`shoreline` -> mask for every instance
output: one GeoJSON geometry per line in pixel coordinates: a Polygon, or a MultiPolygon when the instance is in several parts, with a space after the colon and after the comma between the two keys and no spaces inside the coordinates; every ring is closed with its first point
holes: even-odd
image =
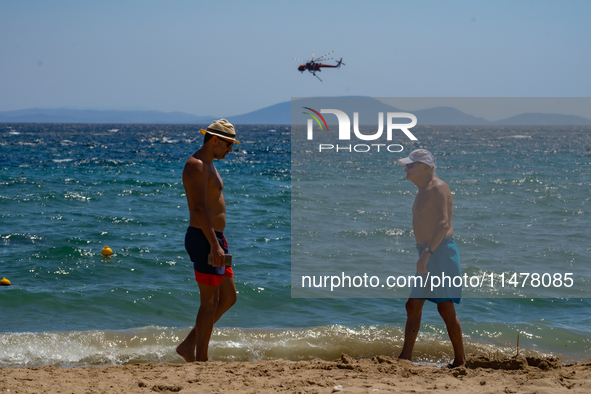
{"type": "MultiPolygon", "coordinates": [[[[137,363],[185,363],[175,350],[181,339],[190,331],[191,327],[175,328],[150,326],[136,329],[49,332],[0,333],[0,343],[5,344],[0,351],[0,368],[7,368],[55,366],[62,367],[119,366],[137,363]]],[[[327,361],[339,359],[343,352],[356,359],[369,359],[379,355],[397,357],[403,344],[404,334],[398,326],[368,326],[350,327],[338,325],[302,329],[262,329],[214,328],[209,351],[210,360],[225,362],[248,362],[280,360],[307,361],[318,359],[327,361]]],[[[464,341],[466,354],[480,354],[498,358],[510,357],[518,352],[529,358],[558,357],[564,363],[584,362],[591,358],[585,341],[570,342],[574,338],[559,330],[551,332],[561,338],[556,344],[536,338],[529,338],[523,330],[518,349],[516,342],[510,343],[506,329],[488,325],[486,331],[478,332],[479,327],[472,327],[464,341]],[[480,334],[479,338],[473,333],[480,334]]],[[[444,338],[441,327],[426,325],[421,332],[413,353],[413,361],[418,365],[445,366],[453,357],[453,350],[448,338],[444,338]]]]}
{"type": "Polygon", "coordinates": [[[50,394],[57,393],[175,393],[275,393],[280,392],[317,393],[354,393],[423,392],[452,391],[463,394],[477,392],[536,393],[581,393],[591,391],[591,360],[582,363],[564,364],[553,358],[547,359],[519,356],[501,360],[491,360],[484,356],[469,356],[465,365],[451,370],[430,365],[419,365],[385,356],[356,360],[344,353],[339,360],[327,361],[316,359],[309,361],[289,361],[284,359],[248,362],[229,362],[215,361],[180,364],[164,363],[131,364],[119,366],[60,367],[54,366],[34,367],[0,367],[0,392],[21,393],[41,392],[50,394]]]}

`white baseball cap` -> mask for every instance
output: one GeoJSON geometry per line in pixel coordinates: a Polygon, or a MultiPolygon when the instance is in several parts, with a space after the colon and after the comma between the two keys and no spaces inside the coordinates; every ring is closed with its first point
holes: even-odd
{"type": "Polygon", "coordinates": [[[434,162],[435,160],[432,154],[428,151],[424,149],[417,149],[412,151],[408,157],[397,160],[399,165],[404,165],[416,162],[421,162],[426,164],[433,168],[436,168],[434,162]]]}

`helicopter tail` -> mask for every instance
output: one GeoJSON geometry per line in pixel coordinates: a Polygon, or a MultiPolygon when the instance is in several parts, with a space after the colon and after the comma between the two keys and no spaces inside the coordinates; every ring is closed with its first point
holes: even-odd
{"type": "Polygon", "coordinates": [[[345,63],[343,63],[342,58],[338,61],[338,62],[336,66],[338,68],[340,68],[341,65],[345,65],[345,63]]]}

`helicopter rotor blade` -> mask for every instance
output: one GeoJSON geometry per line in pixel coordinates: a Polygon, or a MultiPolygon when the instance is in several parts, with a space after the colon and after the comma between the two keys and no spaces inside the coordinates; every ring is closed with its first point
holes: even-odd
{"type": "Polygon", "coordinates": [[[333,53],[335,51],[331,51],[320,57],[316,58],[315,57],[315,52],[312,52],[312,58],[310,61],[299,58],[292,58],[295,60],[313,63],[323,61],[332,60],[335,58],[327,58],[325,57],[333,53]]]}
{"type": "Polygon", "coordinates": [[[333,53],[335,51],[329,51],[331,52],[327,53],[324,55],[318,58],[319,59],[325,58],[324,57],[329,55],[333,53]]]}

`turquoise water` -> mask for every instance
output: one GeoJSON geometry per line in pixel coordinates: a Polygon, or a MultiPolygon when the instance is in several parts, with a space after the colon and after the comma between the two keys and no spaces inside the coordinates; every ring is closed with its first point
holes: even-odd
{"type": "MultiPolygon", "coordinates": [[[[397,159],[420,147],[427,147],[435,153],[438,174],[449,184],[454,200],[454,237],[459,247],[462,266],[474,286],[464,286],[463,298],[519,297],[540,298],[590,298],[591,268],[589,264],[589,230],[590,140],[588,128],[515,127],[477,128],[476,127],[421,127],[419,142],[399,141],[405,146],[406,154],[373,151],[368,153],[331,150],[320,152],[318,146],[326,141],[334,142],[330,133],[321,134],[312,141],[305,140],[306,131],[302,129],[293,134],[292,232],[294,265],[292,272],[295,296],[336,297],[407,297],[411,290],[385,285],[387,276],[413,275],[416,258],[411,209],[417,188],[405,178],[403,167],[395,164],[397,159]],[[315,276],[318,285],[322,276],[343,277],[343,273],[350,277],[375,276],[377,287],[366,286],[329,289],[307,285],[304,289],[296,277],[315,276]]],[[[342,147],[349,147],[350,141],[340,141],[342,147]]]]}
{"type": "MultiPolygon", "coordinates": [[[[0,126],[0,275],[11,280],[12,286],[0,288],[0,366],[119,364],[127,362],[159,361],[182,362],[173,349],[194,322],[199,296],[183,241],[189,218],[180,175],[185,161],[203,141],[197,126],[161,125],[104,125],[4,124],[0,126]],[[99,251],[108,244],[115,254],[108,260],[99,251]]],[[[361,358],[377,354],[397,355],[401,347],[405,318],[403,298],[291,298],[292,208],[290,129],[284,126],[239,126],[240,148],[215,164],[224,180],[228,217],[226,235],[233,259],[239,301],[217,324],[209,351],[212,359],[231,360],[337,358],[342,351],[361,358]]],[[[566,264],[579,270],[581,282],[589,272],[589,205],[591,130],[583,128],[543,129],[423,128],[420,143],[437,153],[440,175],[454,191],[454,226],[465,270],[477,272],[516,262],[533,271],[538,260],[564,271],[566,264]]],[[[512,354],[519,329],[521,350],[532,354],[556,354],[565,361],[591,358],[591,303],[586,292],[577,298],[570,294],[556,298],[465,298],[457,309],[465,333],[468,353],[494,350],[512,354]]],[[[360,240],[380,245],[380,253],[391,253],[404,267],[415,253],[409,212],[415,189],[393,165],[397,157],[376,157],[380,174],[389,176],[374,189],[384,203],[358,214],[369,228],[338,228],[327,220],[319,224],[326,231],[339,232],[344,244],[353,245],[360,240]]],[[[416,361],[446,363],[452,354],[443,324],[433,305],[425,305],[421,335],[415,350],[416,361]]],[[[405,144],[405,155],[415,146],[405,144]]]]}

